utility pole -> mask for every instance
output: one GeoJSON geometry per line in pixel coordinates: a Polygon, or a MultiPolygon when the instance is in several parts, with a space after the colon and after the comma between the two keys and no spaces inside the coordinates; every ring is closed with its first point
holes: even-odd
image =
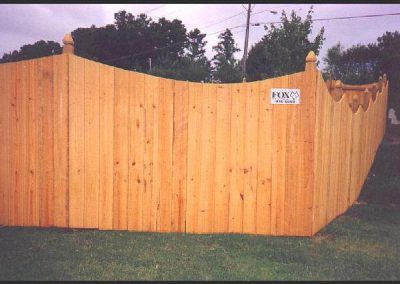
{"type": "MultiPolygon", "coordinates": [[[[248,8],[246,9],[245,6],[241,5],[247,10],[247,14],[246,31],[244,47],[244,51],[242,63],[243,75],[243,82],[247,81],[246,80],[246,63],[248,50],[249,30],[250,22],[251,8],[252,10],[251,4],[248,4],[248,8]]],[[[263,12],[269,12],[274,15],[278,13],[277,11],[269,10],[264,10],[260,12],[257,12],[257,14],[263,12]]],[[[255,5],[256,4],[254,4],[253,9],[255,5]]]]}
{"type": "Polygon", "coordinates": [[[247,12],[246,31],[244,47],[243,62],[242,61],[243,67],[243,81],[246,81],[246,63],[248,46],[249,32],[250,19],[251,11],[251,4],[248,4],[247,12]]]}

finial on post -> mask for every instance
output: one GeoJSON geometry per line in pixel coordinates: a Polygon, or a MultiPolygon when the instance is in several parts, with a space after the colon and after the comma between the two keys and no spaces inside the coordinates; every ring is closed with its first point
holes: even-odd
{"type": "Polygon", "coordinates": [[[342,84],[341,80],[337,80],[334,84],[334,86],[331,92],[331,94],[333,98],[335,101],[339,101],[342,98],[343,94],[343,82],[342,84]]]}
{"type": "Polygon", "coordinates": [[[63,41],[64,46],[63,47],[63,53],[70,54],[74,54],[74,42],[72,37],[70,33],[69,33],[64,36],[63,41]]]}
{"type": "Polygon", "coordinates": [[[306,58],[306,62],[305,71],[307,71],[311,70],[316,69],[316,64],[317,58],[314,52],[312,51],[310,51],[307,56],[306,58]]]}
{"type": "Polygon", "coordinates": [[[342,84],[341,80],[337,80],[335,83],[335,88],[342,88],[343,86],[343,82],[342,84]]]}
{"type": "Polygon", "coordinates": [[[387,73],[383,74],[383,81],[386,85],[387,79],[387,75],[386,74],[387,73]]]}

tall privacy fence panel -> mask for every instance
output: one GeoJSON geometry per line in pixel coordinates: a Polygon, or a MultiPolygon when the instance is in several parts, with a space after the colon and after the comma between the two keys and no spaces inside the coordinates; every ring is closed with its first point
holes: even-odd
{"type": "Polygon", "coordinates": [[[0,65],[0,224],[11,226],[25,226],[85,228],[162,232],[220,233],[224,232],[257,234],[311,236],[348,208],[357,198],[374,158],[375,153],[384,134],[387,96],[387,81],[384,77],[377,84],[349,86],[333,80],[325,82],[315,66],[316,57],[309,53],[304,72],[256,82],[227,84],[212,84],[177,81],[115,68],[65,53],[60,55],[0,65]],[[271,104],[271,88],[300,89],[300,104],[271,104]]]}

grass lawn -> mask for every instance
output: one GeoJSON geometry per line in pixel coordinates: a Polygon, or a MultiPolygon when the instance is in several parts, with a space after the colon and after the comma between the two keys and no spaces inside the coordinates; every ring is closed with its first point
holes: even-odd
{"type": "Polygon", "coordinates": [[[142,233],[84,230],[18,228],[0,227],[0,280],[364,280],[368,279],[387,280],[400,280],[400,145],[383,144],[379,151],[372,169],[362,191],[358,204],[353,205],[345,214],[337,218],[314,237],[271,237],[244,235],[205,235],[142,233]]]}

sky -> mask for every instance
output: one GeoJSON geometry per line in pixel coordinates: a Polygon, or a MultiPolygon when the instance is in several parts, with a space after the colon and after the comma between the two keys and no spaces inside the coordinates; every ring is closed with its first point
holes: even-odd
{"type": "MultiPolygon", "coordinates": [[[[241,4],[160,4],[0,4],[0,56],[4,53],[18,49],[25,44],[32,44],[39,40],[51,40],[61,43],[64,34],[69,33],[79,27],[89,27],[93,24],[98,27],[114,23],[114,14],[122,9],[135,15],[145,12],[154,20],[163,17],[172,20],[176,18],[182,21],[188,31],[198,27],[202,33],[207,33],[207,58],[213,57],[212,46],[217,45],[219,32],[227,28],[242,26],[232,29],[234,38],[239,48],[243,51],[245,33],[246,12],[241,4]]],[[[324,25],[326,38],[318,58],[321,62],[328,48],[339,42],[346,48],[359,43],[364,44],[375,42],[377,38],[387,31],[400,30],[400,15],[371,18],[364,18],[344,20],[316,21],[313,26],[313,33],[311,37],[312,40],[324,25]]],[[[313,4],[314,8],[313,19],[391,13],[400,12],[400,4],[313,4]]],[[[251,23],[279,21],[283,9],[288,14],[293,10],[299,15],[304,18],[312,4],[257,4],[252,8],[251,23]],[[274,14],[268,11],[278,11],[274,14]]],[[[250,47],[262,38],[265,33],[264,26],[250,26],[249,45],[250,47]]],[[[243,52],[239,51],[236,57],[241,58],[243,52]]]]}

